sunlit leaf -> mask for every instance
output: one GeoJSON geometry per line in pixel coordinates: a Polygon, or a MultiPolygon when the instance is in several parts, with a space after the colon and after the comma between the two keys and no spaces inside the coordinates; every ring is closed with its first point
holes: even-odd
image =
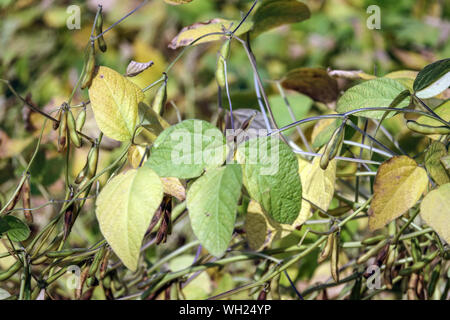
{"type": "Polygon", "coordinates": [[[218,167],[225,161],[227,148],[225,138],[219,130],[208,122],[199,120],[186,120],[165,130],[159,135],[151,150],[151,156],[145,165],[151,168],[162,177],[175,177],[183,179],[193,178],[200,176],[205,169],[218,167]]]}
{"type": "Polygon", "coordinates": [[[204,175],[194,182],[188,191],[187,196],[187,206],[192,228],[195,234],[205,248],[214,256],[221,256],[226,250],[231,240],[235,221],[238,202],[241,193],[242,179],[242,171],[240,165],[236,164],[230,164],[223,167],[208,170],[204,175]]]}
{"type": "Polygon", "coordinates": [[[98,68],[89,90],[89,95],[96,122],[99,128],[106,136],[119,141],[125,141],[132,139],[138,118],[138,104],[144,99],[144,95],[140,88],[126,78],[110,68],[102,66],[98,68]]]}
{"type": "MultiPolygon", "coordinates": [[[[395,80],[387,78],[379,78],[363,82],[347,90],[338,101],[337,106],[337,112],[342,113],[363,108],[385,108],[389,107],[396,97],[406,89],[404,85],[395,80]]],[[[375,119],[381,119],[386,111],[364,111],[353,114],[357,116],[362,116],[375,119]]],[[[409,105],[409,99],[406,98],[396,106],[398,108],[403,108],[409,105]]],[[[392,117],[395,113],[391,112],[386,118],[392,117]]]]}
{"type": "Polygon", "coordinates": [[[450,243],[450,226],[449,222],[450,212],[450,183],[447,183],[432,191],[427,194],[424,198],[421,203],[420,210],[420,214],[427,224],[431,226],[447,243],[450,243]]]}
{"type": "Polygon", "coordinates": [[[369,212],[369,227],[371,231],[381,228],[390,222],[403,214],[409,209],[417,203],[427,186],[428,182],[428,178],[425,170],[417,165],[414,160],[406,156],[394,156],[379,167],[374,184],[374,193],[369,212]]]}
{"type": "Polygon", "coordinates": [[[154,171],[146,167],[142,167],[138,169],[133,169],[118,175],[108,182],[99,194],[96,204],[96,214],[100,229],[103,235],[111,247],[127,268],[134,271],[137,267],[140,250],[143,238],[148,228],[154,213],[161,203],[163,195],[163,187],[161,181],[154,171]]]}

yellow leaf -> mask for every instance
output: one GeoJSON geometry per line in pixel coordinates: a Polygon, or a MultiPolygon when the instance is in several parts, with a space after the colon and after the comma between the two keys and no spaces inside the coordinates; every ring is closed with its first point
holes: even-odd
{"type": "Polygon", "coordinates": [[[164,192],[164,193],[168,194],[177,198],[178,200],[183,201],[186,199],[186,192],[185,188],[181,183],[179,179],[172,177],[161,177],[161,180],[163,184],[164,192]]]}
{"type": "MultiPolygon", "coordinates": [[[[444,120],[448,122],[450,122],[450,101],[446,101],[446,102],[442,104],[433,110],[434,112],[444,120]]],[[[431,126],[441,126],[444,124],[432,118],[422,115],[417,120],[418,123],[431,126]]],[[[428,137],[435,140],[439,140],[442,136],[438,134],[433,134],[435,135],[430,135],[426,136],[428,137]]]]}
{"type": "Polygon", "coordinates": [[[427,194],[423,200],[420,207],[420,214],[427,224],[433,228],[447,243],[450,243],[450,226],[449,222],[450,218],[450,183],[447,183],[432,191],[427,194]]]}
{"type": "Polygon", "coordinates": [[[425,170],[417,165],[414,160],[406,156],[395,156],[385,162],[379,167],[374,184],[374,194],[369,213],[369,229],[373,231],[383,227],[390,222],[403,214],[409,209],[417,203],[427,186],[428,182],[428,178],[425,170]]]}
{"type": "Polygon", "coordinates": [[[89,89],[89,95],[96,122],[99,128],[106,136],[119,141],[126,141],[132,138],[138,119],[138,104],[144,99],[144,95],[141,89],[125,77],[113,70],[107,67],[100,66],[97,70],[96,74],[89,89]]]}
{"type": "Polygon", "coordinates": [[[154,213],[161,203],[163,195],[163,189],[161,181],[156,173],[148,167],[140,167],[138,170],[134,169],[118,175],[108,182],[99,195],[96,202],[96,214],[100,229],[103,235],[111,247],[127,268],[133,271],[137,269],[139,254],[143,238],[148,228],[154,213]]]}
{"type": "Polygon", "coordinates": [[[135,145],[131,145],[128,151],[128,161],[133,168],[138,168],[140,164],[144,162],[146,160],[142,158],[144,157],[146,148],[142,146],[135,145]]]}
{"type": "MultiPolygon", "coordinates": [[[[322,170],[320,167],[320,157],[315,157],[312,163],[306,161],[299,158],[299,172],[301,179],[303,191],[302,197],[308,200],[318,207],[326,211],[327,211],[333,198],[335,185],[336,173],[336,166],[337,164],[335,159],[331,160],[326,170],[322,170]]],[[[302,207],[299,215],[294,223],[295,227],[300,226],[311,217],[311,204],[303,199],[302,202],[302,207]]],[[[323,149],[319,152],[322,153],[323,149]]]]}

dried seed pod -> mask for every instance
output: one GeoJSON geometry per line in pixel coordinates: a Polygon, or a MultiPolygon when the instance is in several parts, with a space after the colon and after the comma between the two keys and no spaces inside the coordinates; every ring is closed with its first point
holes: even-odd
{"type": "MultiPolygon", "coordinates": [[[[99,5],[99,11],[97,19],[95,28],[96,32],[96,36],[102,34],[103,30],[102,31],[103,25],[102,7],[103,6],[99,5]]],[[[105,52],[107,49],[106,41],[104,39],[103,35],[102,35],[97,39],[99,48],[102,52],[105,52]]]]}
{"type": "Polygon", "coordinates": [[[29,224],[33,223],[33,217],[31,207],[31,192],[30,181],[29,177],[27,177],[24,182],[22,189],[23,194],[22,195],[22,199],[24,211],[23,211],[25,219],[26,219],[29,224]]]}
{"type": "Polygon", "coordinates": [[[67,145],[67,113],[65,109],[63,109],[62,112],[59,128],[58,145],[58,152],[62,152],[66,149],[67,145]]]}
{"type": "Polygon", "coordinates": [[[76,122],[72,112],[69,108],[66,113],[67,113],[67,125],[70,138],[70,139],[75,147],[77,148],[81,147],[82,141],[80,137],[77,132],[76,126],[76,122]]]}
{"type": "Polygon", "coordinates": [[[330,255],[333,249],[334,237],[334,233],[333,233],[329,235],[324,247],[321,253],[318,258],[318,263],[321,263],[327,259],[330,255]]]}
{"type": "Polygon", "coordinates": [[[396,246],[391,244],[389,247],[389,250],[385,264],[386,266],[384,274],[384,281],[386,286],[389,290],[392,289],[392,282],[393,278],[392,273],[392,269],[394,265],[397,255],[397,251],[396,246]]]}
{"type": "Polygon", "coordinates": [[[81,82],[81,89],[83,89],[88,88],[91,84],[95,71],[95,47],[93,42],[91,42],[87,49],[85,53],[85,57],[84,70],[83,76],[81,82]]]}
{"type": "Polygon", "coordinates": [[[407,294],[408,300],[416,300],[417,298],[416,293],[416,289],[418,281],[418,275],[419,274],[413,273],[409,279],[407,289],[407,294]]]}
{"type": "MultiPolygon", "coordinates": [[[[63,239],[65,240],[69,234],[73,225],[78,214],[77,206],[75,201],[69,205],[66,210],[64,214],[64,234],[63,239]]],[[[74,188],[70,185],[66,196],[66,200],[72,200],[74,195],[74,188]]]]}
{"type": "Polygon", "coordinates": [[[152,108],[157,114],[161,115],[162,113],[167,100],[167,77],[166,77],[163,83],[159,88],[155,96],[152,104],[152,108]]]}
{"type": "Polygon", "coordinates": [[[17,190],[13,197],[11,201],[5,210],[7,212],[13,210],[17,203],[20,197],[22,191],[23,185],[25,183],[22,183],[17,190]]]}
{"type": "Polygon", "coordinates": [[[406,125],[410,130],[415,132],[418,133],[426,135],[437,134],[446,135],[450,134],[450,127],[448,126],[432,126],[424,124],[421,124],[413,120],[407,120],[406,125]]]}
{"type": "Polygon", "coordinates": [[[76,126],[75,126],[77,131],[81,132],[84,126],[86,118],[86,107],[84,107],[80,112],[77,117],[76,122],[76,126]]]}
{"type": "Polygon", "coordinates": [[[345,129],[344,130],[345,122],[343,122],[341,126],[340,126],[333,132],[332,136],[327,144],[323,153],[320,160],[320,167],[325,171],[328,166],[329,162],[335,158],[340,149],[341,148],[344,137],[345,129]]]}
{"type": "Polygon", "coordinates": [[[225,64],[226,66],[225,60],[228,58],[230,50],[230,40],[227,40],[222,46],[219,52],[217,63],[216,71],[215,76],[216,74],[216,80],[219,86],[222,88],[226,86],[226,85],[225,64]]]}
{"type": "Polygon", "coordinates": [[[338,232],[337,233],[333,233],[333,247],[331,253],[331,258],[330,262],[331,270],[331,274],[333,278],[336,283],[339,283],[339,255],[340,249],[339,251],[340,241],[340,236],[338,232]]]}

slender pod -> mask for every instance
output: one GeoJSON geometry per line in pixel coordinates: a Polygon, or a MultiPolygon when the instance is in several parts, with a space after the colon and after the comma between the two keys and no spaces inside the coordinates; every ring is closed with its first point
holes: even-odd
{"type": "Polygon", "coordinates": [[[62,152],[66,149],[67,145],[67,109],[63,108],[59,127],[58,146],[58,152],[62,152]]]}
{"type": "Polygon", "coordinates": [[[335,158],[341,148],[344,137],[345,130],[344,125],[345,127],[345,119],[344,122],[333,132],[332,136],[327,144],[323,153],[320,160],[320,167],[325,171],[328,166],[329,162],[335,158]]]}
{"type": "Polygon", "coordinates": [[[29,175],[25,180],[22,189],[23,193],[22,194],[23,209],[24,216],[28,223],[33,223],[33,217],[31,207],[31,193],[30,180],[29,175]]]}
{"type": "Polygon", "coordinates": [[[334,233],[328,235],[328,238],[322,251],[318,258],[318,263],[320,263],[326,260],[330,255],[333,249],[334,239],[334,233]]]}
{"type": "Polygon", "coordinates": [[[81,89],[83,89],[88,88],[91,84],[95,71],[95,49],[94,42],[90,41],[92,42],[89,44],[85,54],[85,56],[84,73],[81,82],[81,89]]]}
{"type": "Polygon", "coordinates": [[[102,7],[103,6],[99,5],[99,10],[95,28],[96,32],[96,36],[100,36],[97,39],[99,48],[102,52],[106,52],[107,48],[106,42],[104,39],[103,35],[101,35],[103,31],[103,22],[102,7]]]}
{"type": "Polygon", "coordinates": [[[90,277],[95,276],[96,273],[100,266],[105,254],[106,254],[106,247],[104,244],[98,252],[97,252],[91,265],[89,268],[89,272],[88,273],[90,277]]]}
{"type": "Polygon", "coordinates": [[[77,131],[76,126],[76,122],[72,112],[69,108],[67,111],[67,125],[70,138],[70,139],[75,147],[77,148],[81,147],[82,141],[77,131]]]}
{"type": "Polygon", "coordinates": [[[164,107],[166,103],[167,99],[167,76],[168,75],[164,74],[165,78],[163,83],[162,84],[159,88],[155,96],[152,104],[152,108],[157,114],[161,115],[164,110],[164,107]]]}
{"type": "Polygon", "coordinates": [[[333,247],[331,253],[331,258],[330,262],[331,270],[331,274],[333,278],[336,283],[339,283],[339,255],[340,249],[339,251],[340,241],[340,237],[339,232],[335,232],[337,233],[333,233],[333,247]]]}
{"type": "Polygon", "coordinates": [[[413,120],[407,120],[406,125],[410,130],[415,132],[418,133],[426,135],[437,134],[446,135],[450,134],[450,127],[448,126],[434,126],[423,124],[421,124],[413,120]]]}
{"type": "Polygon", "coordinates": [[[226,64],[225,60],[228,58],[230,50],[230,40],[226,40],[228,41],[225,41],[220,50],[218,56],[216,71],[215,76],[216,74],[216,80],[218,84],[223,89],[226,85],[226,81],[225,68],[226,64]]]}
{"type": "Polygon", "coordinates": [[[80,112],[77,117],[76,122],[76,131],[77,131],[81,132],[84,126],[86,118],[86,107],[84,107],[80,112]]]}

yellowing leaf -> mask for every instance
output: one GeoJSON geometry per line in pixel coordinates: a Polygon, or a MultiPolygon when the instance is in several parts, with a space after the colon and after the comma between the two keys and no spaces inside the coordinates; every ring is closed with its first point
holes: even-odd
{"type": "MultiPolygon", "coordinates": [[[[336,169],[337,163],[335,159],[331,160],[326,170],[322,170],[320,166],[320,157],[315,157],[312,163],[306,161],[299,158],[299,172],[301,179],[303,191],[302,197],[308,200],[318,207],[326,211],[327,211],[333,198],[336,178],[336,169]]],[[[302,205],[300,213],[294,223],[294,227],[301,225],[312,216],[311,205],[308,201],[302,200],[302,205]]],[[[324,149],[319,152],[322,153],[324,149]]]]}
{"type": "Polygon", "coordinates": [[[431,226],[447,243],[450,243],[450,226],[449,222],[450,218],[450,183],[447,183],[432,191],[427,194],[424,198],[421,204],[420,209],[421,210],[420,214],[427,224],[431,226]]]}
{"type": "Polygon", "coordinates": [[[96,206],[96,214],[100,229],[103,235],[111,247],[127,268],[134,271],[137,267],[140,250],[143,238],[148,228],[153,215],[162,200],[163,194],[163,187],[161,181],[154,171],[147,167],[140,167],[142,168],[130,170],[115,177],[104,187],[97,199],[96,206]]]}
{"type": "Polygon", "coordinates": [[[100,66],[97,70],[96,74],[89,89],[89,95],[96,122],[99,128],[106,136],[119,141],[126,141],[132,138],[138,119],[138,104],[144,99],[144,95],[141,89],[136,85],[115,71],[107,67],[100,66]]]}
{"type": "MultiPolygon", "coordinates": [[[[434,109],[434,112],[444,120],[448,122],[450,122],[450,101],[447,101],[438,107],[434,109]]],[[[444,124],[432,118],[425,116],[421,115],[416,121],[421,124],[432,126],[441,126],[444,124]]],[[[437,134],[433,134],[435,135],[428,135],[428,137],[437,140],[441,138],[441,135],[437,134]]]]}
{"type": "MultiPolygon", "coordinates": [[[[183,28],[179,33],[171,42],[168,47],[172,49],[176,49],[179,47],[190,45],[194,41],[200,37],[205,36],[205,37],[195,42],[196,45],[202,43],[220,40],[224,35],[216,34],[218,35],[204,36],[210,33],[218,33],[223,32],[227,30],[233,31],[235,27],[239,26],[239,21],[226,20],[222,19],[215,19],[202,23],[196,23],[190,26],[183,28]]],[[[250,30],[253,26],[253,22],[245,21],[235,33],[238,36],[250,30]]]]}
{"type": "Polygon", "coordinates": [[[427,187],[428,182],[428,178],[425,170],[417,165],[414,160],[406,156],[395,156],[385,162],[379,167],[374,184],[374,195],[369,212],[369,227],[371,231],[381,228],[393,220],[405,213],[410,208],[415,205],[427,187]]]}
{"type": "Polygon", "coordinates": [[[450,178],[445,167],[441,162],[441,158],[447,155],[446,147],[443,143],[438,141],[434,141],[430,146],[425,156],[425,166],[430,175],[433,179],[438,185],[442,185],[450,182],[450,178]]]}
{"type": "MultiPolygon", "coordinates": [[[[283,229],[285,225],[282,225],[269,218],[263,211],[260,205],[255,200],[251,200],[248,206],[244,227],[249,246],[253,250],[258,251],[270,246],[271,243],[275,240],[284,237],[291,232],[283,229]]],[[[288,225],[287,228],[292,227],[288,225]]]]}
{"type": "Polygon", "coordinates": [[[134,145],[133,145],[129,147],[127,159],[128,157],[128,161],[133,168],[137,169],[143,160],[143,156],[144,158],[146,148],[142,146],[134,145]]]}
{"type": "Polygon", "coordinates": [[[185,188],[181,183],[179,179],[171,177],[165,177],[167,178],[162,177],[161,180],[163,184],[164,193],[168,194],[175,197],[180,201],[184,201],[186,197],[186,192],[185,188]]]}

